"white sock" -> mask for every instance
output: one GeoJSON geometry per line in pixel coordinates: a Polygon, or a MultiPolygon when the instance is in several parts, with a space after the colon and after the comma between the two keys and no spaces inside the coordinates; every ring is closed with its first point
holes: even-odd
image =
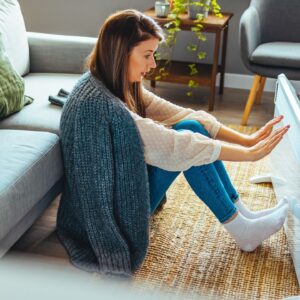
{"type": "Polygon", "coordinates": [[[284,199],[280,200],[276,206],[272,208],[258,211],[252,211],[248,209],[240,199],[239,199],[234,203],[235,205],[238,209],[241,214],[245,217],[249,219],[255,219],[272,213],[288,202],[287,198],[282,198],[284,199]]]}
{"type": "Polygon", "coordinates": [[[275,233],[280,230],[283,225],[288,213],[288,206],[289,205],[285,204],[272,213],[256,219],[249,219],[238,213],[236,217],[231,221],[227,223],[223,224],[225,228],[231,235],[235,240],[240,249],[244,251],[250,252],[255,250],[264,240],[268,238],[275,233]]]}

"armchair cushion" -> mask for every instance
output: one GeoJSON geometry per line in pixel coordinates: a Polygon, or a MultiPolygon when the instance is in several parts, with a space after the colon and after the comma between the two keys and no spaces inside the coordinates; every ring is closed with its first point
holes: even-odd
{"type": "Polygon", "coordinates": [[[300,68],[300,43],[284,42],[273,42],[271,43],[265,43],[260,45],[255,49],[250,58],[250,61],[256,64],[268,65],[273,67],[278,66],[276,67],[281,67],[300,68]]]}
{"type": "Polygon", "coordinates": [[[22,14],[20,8],[19,3],[15,0],[0,0],[0,32],[2,35],[5,48],[8,54],[9,59],[16,70],[21,76],[29,72],[29,50],[26,32],[25,26],[22,14]]]}

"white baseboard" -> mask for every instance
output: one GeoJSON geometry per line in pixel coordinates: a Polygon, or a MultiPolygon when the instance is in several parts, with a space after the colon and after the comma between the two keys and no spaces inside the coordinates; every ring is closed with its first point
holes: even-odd
{"type": "MultiPolygon", "coordinates": [[[[250,90],[253,82],[253,75],[236,74],[230,73],[226,73],[225,75],[225,79],[224,86],[229,88],[233,88],[244,89],[250,90]]],[[[264,90],[265,91],[273,92],[275,88],[276,79],[267,78],[264,90]]],[[[300,81],[291,81],[291,82],[295,89],[297,93],[300,93],[300,81]]],[[[217,80],[217,87],[219,84],[219,75],[218,73],[217,80]]]]}

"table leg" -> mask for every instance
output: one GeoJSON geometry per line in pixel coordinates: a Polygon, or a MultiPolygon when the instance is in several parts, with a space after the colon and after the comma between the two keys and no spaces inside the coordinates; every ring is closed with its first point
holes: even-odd
{"type": "Polygon", "coordinates": [[[219,94],[223,94],[224,82],[225,67],[226,61],[227,42],[228,30],[228,24],[224,29],[223,33],[222,46],[222,52],[221,63],[220,80],[219,90],[219,94]]]}
{"type": "Polygon", "coordinates": [[[220,39],[221,35],[220,31],[217,31],[215,34],[215,39],[214,56],[212,70],[211,78],[210,93],[209,99],[208,108],[209,111],[213,111],[214,107],[215,92],[216,78],[218,66],[219,53],[220,43],[220,39]]]}

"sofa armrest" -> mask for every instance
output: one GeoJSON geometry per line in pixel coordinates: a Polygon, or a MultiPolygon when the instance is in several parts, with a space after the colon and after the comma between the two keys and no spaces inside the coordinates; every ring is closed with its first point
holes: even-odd
{"type": "Polygon", "coordinates": [[[239,38],[240,47],[241,55],[243,62],[248,69],[250,69],[250,58],[253,52],[261,42],[261,27],[259,15],[256,9],[250,6],[243,14],[240,19],[239,38]]]}
{"type": "Polygon", "coordinates": [[[86,59],[92,50],[97,40],[96,38],[74,36],[70,36],[49,34],[28,32],[28,39],[30,55],[30,72],[57,73],[72,73],[79,74],[84,71],[84,64],[86,59]]]}

